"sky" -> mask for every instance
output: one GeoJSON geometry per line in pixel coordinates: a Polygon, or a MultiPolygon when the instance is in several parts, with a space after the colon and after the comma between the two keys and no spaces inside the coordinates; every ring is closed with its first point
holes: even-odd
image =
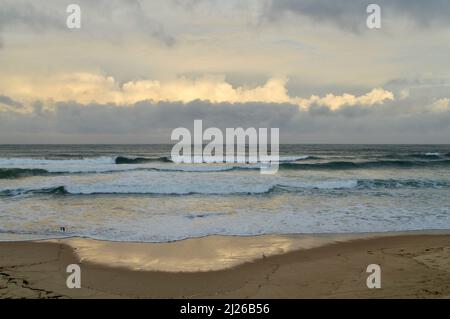
{"type": "Polygon", "coordinates": [[[353,0],[141,0],[0,0],[0,143],[168,143],[174,127],[192,128],[194,119],[202,119],[205,127],[280,128],[280,143],[416,143],[437,144],[450,143],[450,1],[446,0],[353,0]],[[381,29],[369,29],[366,24],[368,14],[365,9],[372,2],[381,7],[381,29]],[[68,4],[77,3],[81,9],[81,29],[69,29],[66,25],[68,4]]]}

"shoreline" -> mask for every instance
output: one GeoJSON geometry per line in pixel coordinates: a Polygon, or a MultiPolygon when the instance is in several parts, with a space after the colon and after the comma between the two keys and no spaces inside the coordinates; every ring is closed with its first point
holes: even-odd
{"type": "Polygon", "coordinates": [[[334,236],[335,237],[356,236],[360,238],[402,235],[431,235],[450,234],[450,229],[417,229],[415,230],[385,231],[369,232],[358,232],[336,233],[331,232],[315,233],[268,233],[244,235],[240,234],[210,234],[194,237],[184,237],[179,239],[164,241],[138,241],[114,240],[97,238],[86,236],[68,236],[42,237],[29,234],[11,233],[0,233],[0,243],[17,242],[43,242],[55,240],[84,239],[103,242],[118,243],[155,244],[179,242],[192,239],[199,239],[211,237],[232,237],[240,238],[272,236],[301,236],[324,237],[334,236]]]}
{"type": "Polygon", "coordinates": [[[167,243],[131,243],[100,241],[82,238],[58,239],[39,241],[0,242],[0,297],[61,298],[295,298],[372,298],[410,297],[417,298],[450,298],[450,231],[428,231],[335,236],[305,235],[210,236],[167,243]],[[373,263],[378,264],[382,267],[382,289],[368,289],[366,285],[366,266],[373,263]],[[65,284],[68,275],[65,271],[66,265],[75,263],[79,264],[82,272],[82,289],[68,289],[65,284]]]}

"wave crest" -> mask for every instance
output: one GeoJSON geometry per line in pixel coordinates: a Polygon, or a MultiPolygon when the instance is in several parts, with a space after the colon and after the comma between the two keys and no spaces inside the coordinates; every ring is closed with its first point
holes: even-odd
{"type": "Polygon", "coordinates": [[[389,168],[414,168],[418,167],[439,166],[450,166],[450,160],[432,161],[416,161],[394,160],[390,160],[388,161],[379,161],[359,162],[341,161],[321,163],[307,163],[303,164],[299,163],[281,163],[279,168],[286,169],[296,169],[300,170],[317,169],[329,170],[362,169],[389,168]]]}
{"type": "Polygon", "coordinates": [[[42,169],[33,169],[11,168],[0,168],[0,179],[11,179],[24,177],[35,176],[39,176],[51,174],[46,170],[42,169]]]}
{"type": "Polygon", "coordinates": [[[167,163],[171,163],[173,161],[167,157],[150,158],[142,157],[131,157],[119,156],[115,158],[115,164],[143,164],[155,162],[167,163]]]}
{"type": "Polygon", "coordinates": [[[84,196],[95,195],[136,195],[159,196],[180,196],[203,195],[213,196],[248,195],[264,195],[279,192],[288,192],[293,193],[307,191],[348,190],[348,191],[362,189],[388,189],[411,188],[450,188],[450,181],[444,180],[439,181],[410,179],[401,180],[397,179],[363,179],[359,180],[336,180],[309,182],[284,182],[276,184],[259,185],[256,187],[249,187],[248,190],[244,189],[235,190],[221,189],[215,191],[208,189],[201,191],[196,191],[191,188],[175,188],[169,191],[160,191],[149,188],[136,189],[124,188],[113,188],[101,185],[95,186],[87,185],[74,187],[61,185],[38,189],[7,189],[0,192],[0,196],[10,197],[32,195],[80,195],[84,196]]]}

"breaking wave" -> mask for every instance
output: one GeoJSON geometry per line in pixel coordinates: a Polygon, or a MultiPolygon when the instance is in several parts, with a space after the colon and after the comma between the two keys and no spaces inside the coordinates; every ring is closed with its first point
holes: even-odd
{"type": "Polygon", "coordinates": [[[341,190],[364,189],[388,189],[411,188],[450,188],[450,181],[442,180],[443,181],[407,179],[403,180],[395,179],[363,179],[359,180],[332,180],[328,181],[284,183],[261,185],[251,185],[245,189],[239,188],[232,190],[226,188],[212,189],[194,190],[196,187],[186,189],[186,187],[175,187],[169,191],[163,191],[151,186],[149,187],[144,186],[140,188],[117,187],[105,185],[88,185],[66,186],[62,185],[37,189],[7,189],[0,192],[0,196],[10,197],[32,195],[70,195],[74,196],[79,195],[127,195],[172,196],[211,195],[220,195],[224,196],[235,195],[261,195],[270,194],[278,192],[300,192],[308,190],[341,190]]]}
{"type": "Polygon", "coordinates": [[[46,170],[42,169],[32,169],[10,168],[0,168],[0,179],[11,179],[24,177],[35,176],[42,176],[51,174],[46,170]]]}
{"type": "Polygon", "coordinates": [[[142,164],[158,162],[165,163],[172,163],[171,159],[167,157],[148,158],[142,157],[129,157],[119,156],[115,158],[115,164],[142,164]]]}
{"type": "Polygon", "coordinates": [[[364,169],[387,168],[416,168],[425,167],[446,166],[450,166],[450,160],[432,161],[417,161],[395,160],[390,160],[386,161],[381,161],[357,162],[346,161],[342,161],[319,163],[284,163],[280,164],[280,168],[285,169],[296,169],[300,170],[317,169],[329,170],[334,169],[334,170],[355,169],[364,169]]]}

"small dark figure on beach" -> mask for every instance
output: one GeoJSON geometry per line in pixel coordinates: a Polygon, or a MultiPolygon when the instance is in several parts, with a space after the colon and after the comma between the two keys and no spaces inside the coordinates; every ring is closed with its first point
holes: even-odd
{"type": "Polygon", "coordinates": [[[63,225],[61,228],[60,226],[60,231],[63,232],[67,231],[66,230],[66,229],[63,225]]]}

